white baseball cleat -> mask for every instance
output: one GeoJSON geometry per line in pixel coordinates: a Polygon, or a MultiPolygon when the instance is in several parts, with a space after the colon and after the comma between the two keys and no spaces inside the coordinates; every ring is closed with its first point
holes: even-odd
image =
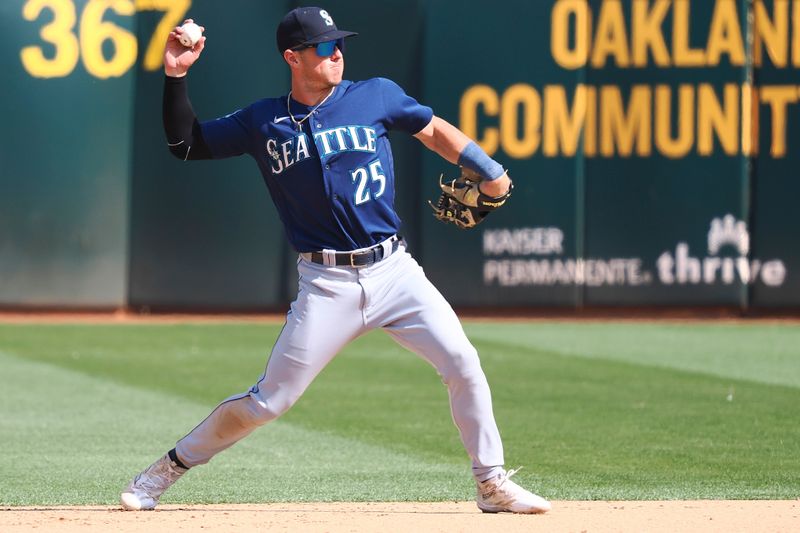
{"type": "Polygon", "coordinates": [[[546,512],[551,510],[551,504],[543,498],[523,488],[509,479],[520,469],[514,470],[513,469],[483,482],[477,482],[477,505],[483,512],[488,513],[508,512],[529,514],[546,512]]]}
{"type": "Polygon", "coordinates": [[[166,454],[135,477],[128,486],[121,494],[120,501],[124,510],[151,510],[155,508],[161,495],[188,470],[179,466],[169,458],[168,454],[166,454]]]}

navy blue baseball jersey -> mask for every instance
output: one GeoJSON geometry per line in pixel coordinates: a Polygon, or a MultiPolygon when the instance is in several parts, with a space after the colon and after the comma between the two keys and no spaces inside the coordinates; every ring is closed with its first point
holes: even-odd
{"type": "Polygon", "coordinates": [[[394,192],[395,180],[392,154],[387,132],[394,129],[416,134],[432,120],[433,111],[406,94],[396,83],[384,78],[375,78],[361,82],[342,81],[324,103],[315,109],[292,100],[288,111],[286,97],[262,99],[227,116],[201,124],[204,139],[215,159],[248,153],[256,160],[284,226],[289,241],[299,253],[328,249],[345,251],[372,246],[398,232],[401,222],[394,209],[394,192]],[[295,123],[304,119],[310,112],[311,116],[301,124],[299,132],[295,123]]]}

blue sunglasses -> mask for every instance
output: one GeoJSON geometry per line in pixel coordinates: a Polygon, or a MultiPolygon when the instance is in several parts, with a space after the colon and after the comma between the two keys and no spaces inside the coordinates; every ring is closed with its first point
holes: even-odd
{"type": "Polygon", "coordinates": [[[320,57],[327,57],[332,56],[336,47],[343,53],[344,51],[344,38],[323,42],[316,44],[305,44],[290,49],[296,51],[308,48],[316,48],[316,54],[320,57]]]}

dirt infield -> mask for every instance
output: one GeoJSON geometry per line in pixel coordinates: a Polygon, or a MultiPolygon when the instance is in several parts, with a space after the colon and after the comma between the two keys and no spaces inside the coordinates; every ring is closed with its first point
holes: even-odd
{"type": "Polygon", "coordinates": [[[166,505],[153,512],[126,512],[110,507],[3,508],[0,512],[0,531],[7,533],[38,531],[59,532],[223,531],[343,532],[480,532],[501,531],[505,533],[538,531],[557,532],[796,532],[800,526],[800,500],[786,501],[648,501],[626,502],[554,502],[553,512],[543,515],[481,514],[472,502],[422,503],[332,503],[180,506],[166,505]]]}

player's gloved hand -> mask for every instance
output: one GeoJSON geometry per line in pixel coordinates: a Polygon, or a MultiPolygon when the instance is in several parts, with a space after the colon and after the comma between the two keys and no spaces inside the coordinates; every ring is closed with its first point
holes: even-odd
{"type": "Polygon", "coordinates": [[[484,194],[479,187],[482,178],[470,169],[461,166],[461,176],[449,182],[444,182],[440,176],[440,186],[442,193],[436,203],[429,202],[437,219],[448,223],[452,223],[462,229],[469,229],[482,222],[490,212],[502,206],[510,196],[514,185],[510,183],[508,191],[501,196],[493,197],[484,194]]]}
{"type": "MultiPolygon", "coordinates": [[[[187,48],[181,43],[179,39],[183,29],[179,25],[170,32],[165,45],[164,60],[164,67],[166,75],[172,77],[180,77],[185,76],[189,69],[199,57],[204,47],[206,38],[202,36],[197,43],[191,48],[187,48]]],[[[184,24],[194,21],[192,19],[184,20],[184,24]]],[[[203,31],[206,29],[201,27],[203,31]]]]}

